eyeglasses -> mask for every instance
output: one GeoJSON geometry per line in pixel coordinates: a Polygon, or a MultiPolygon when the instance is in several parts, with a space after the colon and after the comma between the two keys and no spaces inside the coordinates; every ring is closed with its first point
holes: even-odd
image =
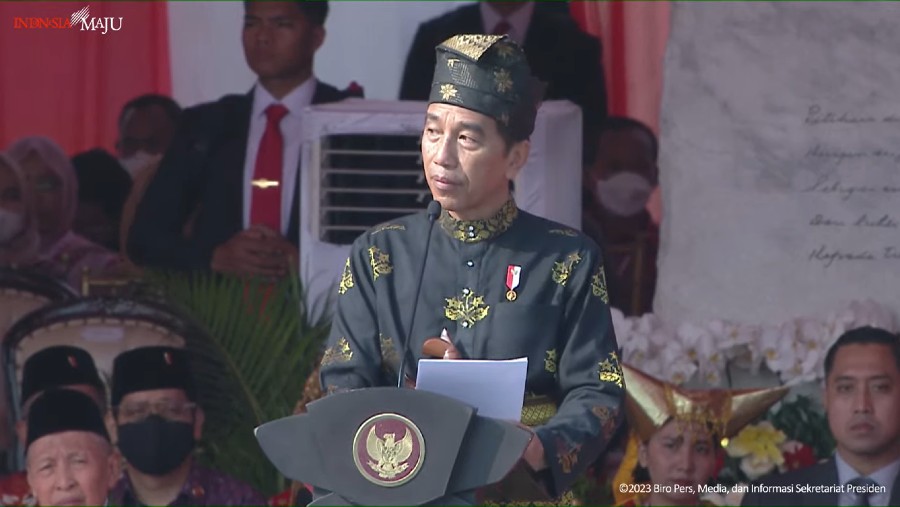
{"type": "Polygon", "coordinates": [[[132,403],[123,404],[117,407],[117,411],[120,418],[128,420],[141,420],[148,417],[152,414],[156,414],[168,420],[183,420],[192,415],[197,406],[195,403],[186,403],[167,401],[161,401],[152,404],[148,402],[132,403]]]}

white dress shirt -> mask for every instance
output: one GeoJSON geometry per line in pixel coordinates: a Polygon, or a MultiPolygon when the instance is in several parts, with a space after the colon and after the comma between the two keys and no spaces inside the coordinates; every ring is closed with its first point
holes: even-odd
{"type": "MultiPolygon", "coordinates": [[[[867,498],[870,506],[888,506],[894,483],[900,470],[900,460],[897,460],[884,467],[866,476],[874,481],[880,486],[882,486],[881,492],[872,494],[867,498]]],[[[846,485],[848,482],[861,476],[854,468],[841,458],[839,452],[835,452],[835,461],[837,469],[839,484],[846,485]]],[[[858,505],[858,495],[845,491],[839,495],[838,502],[838,506],[851,506],[858,505]]]]}
{"type": "Polygon", "coordinates": [[[243,226],[245,230],[250,224],[250,213],[252,202],[252,185],[259,146],[267,125],[266,108],[273,104],[279,103],[288,109],[288,114],[281,120],[280,127],[284,143],[283,161],[281,185],[281,234],[286,236],[291,217],[292,206],[298,179],[301,145],[302,111],[310,105],[317,85],[317,80],[312,76],[280,100],[276,99],[258,83],[254,88],[252,107],[244,168],[243,205],[243,226]]]}
{"type": "Polygon", "coordinates": [[[526,35],[534,9],[534,2],[528,2],[507,17],[502,16],[489,5],[489,2],[479,2],[484,32],[486,34],[492,34],[494,29],[498,23],[505,19],[511,27],[508,33],[509,37],[520,45],[524,45],[526,35]]]}

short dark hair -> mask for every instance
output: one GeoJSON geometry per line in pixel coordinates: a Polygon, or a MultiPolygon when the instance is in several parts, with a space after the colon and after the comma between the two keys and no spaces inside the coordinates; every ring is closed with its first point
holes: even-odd
{"type": "Polygon", "coordinates": [[[847,331],[839,337],[835,343],[831,346],[827,352],[824,363],[826,382],[833,367],[836,355],[839,349],[848,345],[861,344],[871,344],[884,345],[890,348],[898,369],[900,371],[900,337],[886,330],[869,326],[865,326],[847,331]]]}
{"type": "Polygon", "coordinates": [[[103,149],[98,148],[77,155],[72,158],[72,163],[75,169],[78,183],[78,194],[79,202],[99,204],[107,217],[115,221],[119,220],[126,200],[131,190],[132,184],[131,177],[115,158],[103,149]]]}
{"type": "MultiPolygon", "coordinates": [[[[318,26],[324,26],[329,12],[328,0],[287,0],[297,5],[303,15],[312,23],[318,26]]],[[[249,4],[254,0],[244,0],[245,12],[249,4]]]]}
{"type": "Polygon", "coordinates": [[[651,128],[645,124],[635,119],[627,117],[612,116],[607,118],[601,123],[599,132],[601,136],[604,132],[611,131],[615,132],[634,129],[642,132],[647,136],[650,141],[650,145],[651,155],[654,162],[658,162],[658,156],[659,146],[657,137],[651,128]]]}
{"type": "Polygon", "coordinates": [[[120,132],[122,131],[128,114],[132,111],[148,107],[155,106],[161,107],[167,116],[173,123],[177,123],[182,110],[179,104],[173,98],[160,94],[144,94],[128,101],[121,109],[118,120],[118,127],[120,132]]]}

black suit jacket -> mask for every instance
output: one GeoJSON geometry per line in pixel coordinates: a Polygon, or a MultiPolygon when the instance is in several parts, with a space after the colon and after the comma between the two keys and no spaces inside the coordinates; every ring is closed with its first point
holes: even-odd
{"type": "MultiPolygon", "coordinates": [[[[838,474],[835,460],[833,457],[828,460],[810,467],[781,474],[775,474],[764,477],[753,484],[786,486],[790,485],[794,486],[795,493],[771,493],[749,492],[743,495],[741,506],[817,506],[838,505],[839,497],[838,493],[805,493],[797,492],[797,485],[838,485],[838,474]]],[[[888,505],[900,505],[900,474],[894,481],[893,487],[888,505]]]]}
{"type": "MultiPolygon", "coordinates": [[[[524,48],[533,73],[548,84],[546,99],[568,99],[582,108],[585,138],[585,163],[592,163],[596,147],[597,128],[607,116],[607,98],[604,73],[601,63],[601,41],[582,31],[572,18],[536,4],[525,38],[524,48]]],[[[420,24],[407,58],[400,93],[400,100],[428,100],[436,61],[435,47],[454,35],[484,32],[480,8],[478,3],[464,6],[420,24]]]]}
{"type": "MultiPolygon", "coordinates": [[[[182,113],[176,133],[169,148],[137,209],[127,242],[128,253],[133,260],[142,265],[168,269],[195,270],[209,270],[214,249],[243,229],[244,166],[253,96],[252,91],[245,95],[228,95],[215,102],[203,104],[187,109],[182,113]],[[196,211],[191,237],[184,237],[182,231],[187,220],[196,211]]],[[[335,102],[361,93],[341,91],[330,85],[318,83],[312,99],[313,104],[335,102]]],[[[295,187],[287,240],[299,245],[299,228],[297,222],[299,202],[295,187]]]]}

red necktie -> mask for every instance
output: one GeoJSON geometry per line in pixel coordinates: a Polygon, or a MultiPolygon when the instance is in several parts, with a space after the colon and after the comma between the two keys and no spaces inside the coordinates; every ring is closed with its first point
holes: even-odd
{"type": "Polygon", "coordinates": [[[496,24],[492,33],[494,35],[507,35],[512,27],[510,23],[506,20],[502,20],[496,24]]]}
{"type": "Polygon", "coordinates": [[[284,143],[280,128],[280,122],[289,112],[287,108],[280,104],[272,104],[265,109],[267,120],[266,128],[259,145],[252,183],[250,219],[250,225],[264,225],[281,234],[281,185],[283,166],[283,151],[284,143]]]}

